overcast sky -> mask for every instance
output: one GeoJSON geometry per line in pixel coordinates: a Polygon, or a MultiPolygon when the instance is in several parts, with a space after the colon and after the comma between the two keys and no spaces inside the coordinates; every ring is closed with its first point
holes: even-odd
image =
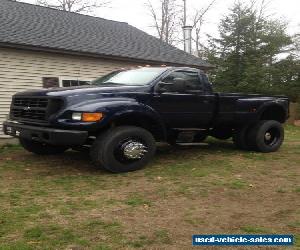
{"type": "MultiPolygon", "coordinates": [[[[153,35],[154,31],[151,27],[151,18],[145,5],[146,0],[112,0],[111,8],[100,9],[94,14],[97,16],[113,20],[126,22],[153,35]]],[[[287,32],[291,34],[300,33],[300,0],[269,0],[268,10],[268,14],[285,20],[289,23],[287,32]]],[[[203,28],[203,32],[215,36],[217,33],[217,26],[220,18],[228,12],[228,8],[231,7],[235,0],[216,0],[216,3],[207,15],[206,22],[203,28]]],[[[193,14],[194,8],[200,8],[207,5],[211,0],[187,0],[188,4],[188,13],[193,14]]],[[[37,0],[20,0],[29,3],[35,3],[37,0]]],[[[152,0],[153,3],[160,1],[158,0],[152,0]]]]}

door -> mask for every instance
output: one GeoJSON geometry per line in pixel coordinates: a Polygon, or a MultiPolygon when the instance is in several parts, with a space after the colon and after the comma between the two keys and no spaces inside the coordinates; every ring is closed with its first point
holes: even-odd
{"type": "Polygon", "coordinates": [[[160,113],[163,118],[168,125],[173,128],[206,128],[212,120],[215,106],[214,101],[215,99],[213,94],[205,92],[205,86],[201,80],[201,76],[198,71],[182,70],[171,72],[171,73],[162,80],[154,89],[153,97],[151,102],[151,106],[160,113]],[[178,87],[178,83],[184,86],[178,87]]]}

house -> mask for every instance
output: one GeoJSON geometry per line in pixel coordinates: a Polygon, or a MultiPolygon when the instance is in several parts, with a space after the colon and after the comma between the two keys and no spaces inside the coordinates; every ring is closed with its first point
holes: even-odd
{"type": "MultiPolygon", "coordinates": [[[[211,66],[202,60],[165,43],[154,37],[128,24],[85,15],[77,14],[10,0],[0,0],[0,127],[8,114],[12,95],[16,92],[44,87],[63,87],[87,84],[92,80],[114,70],[128,67],[149,65],[154,66],[160,65],[191,66],[206,70],[211,66]]],[[[0,137],[5,137],[1,131],[0,137]]]]}

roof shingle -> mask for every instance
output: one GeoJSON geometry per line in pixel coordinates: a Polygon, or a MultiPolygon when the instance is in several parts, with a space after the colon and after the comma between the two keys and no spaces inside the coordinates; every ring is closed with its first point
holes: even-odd
{"type": "Polygon", "coordinates": [[[17,44],[27,46],[85,53],[99,55],[133,59],[138,60],[168,63],[174,63],[183,65],[209,67],[208,63],[179,49],[169,45],[150,35],[126,23],[113,21],[95,17],[62,11],[30,4],[17,2],[8,0],[0,0],[0,43],[17,44]]]}

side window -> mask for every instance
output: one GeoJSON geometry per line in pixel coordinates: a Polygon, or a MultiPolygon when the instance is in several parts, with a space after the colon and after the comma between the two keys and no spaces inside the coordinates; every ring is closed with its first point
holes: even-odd
{"type": "Polygon", "coordinates": [[[170,73],[167,77],[163,79],[163,82],[170,83],[174,83],[174,79],[176,78],[180,78],[185,79],[185,75],[183,73],[179,72],[174,72],[170,73]]]}
{"type": "Polygon", "coordinates": [[[192,90],[197,91],[203,90],[203,85],[201,83],[198,72],[185,72],[186,78],[186,86],[187,90],[194,91],[192,90]]]}
{"type": "Polygon", "coordinates": [[[203,73],[201,73],[200,77],[202,84],[205,84],[206,88],[210,90],[211,91],[213,91],[211,84],[209,81],[209,80],[207,75],[203,73]]]}
{"type": "MultiPolygon", "coordinates": [[[[176,71],[171,73],[167,76],[167,77],[163,79],[163,82],[168,83],[175,83],[174,79],[179,78],[183,80],[184,88],[183,86],[184,91],[182,92],[188,92],[192,93],[193,92],[201,91],[203,90],[203,86],[202,81],[201,82],[199,76],[198,72],[188,71],[176,71]]],[[[170,85],[167,90],[173,92],[172,89],[172,85],[170,85]]]]}

